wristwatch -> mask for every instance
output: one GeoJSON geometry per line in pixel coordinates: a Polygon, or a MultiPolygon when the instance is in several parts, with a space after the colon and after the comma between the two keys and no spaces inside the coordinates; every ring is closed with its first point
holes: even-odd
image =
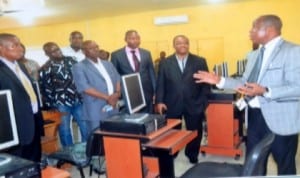
{"type": "Polygon", "coordinates": [[[270,91],[268,87],[265,87],[265,92],[263,94],[264,98],[265,96],[266,98],[269,92],[270,91]]]}

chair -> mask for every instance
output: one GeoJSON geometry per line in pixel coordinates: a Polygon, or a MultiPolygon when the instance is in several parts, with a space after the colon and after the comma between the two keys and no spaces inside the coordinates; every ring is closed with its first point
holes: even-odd
{"type": "Polygon", "coordinates": [[[90,166],[90,176],[93,170],[94,171],[99,174],[104,172],[98,171],[94,168],[94,167],[92,163],[93,156],[97,156],[100,160],[100,155],[104,155],[104,151],[102,142],[102,138],[99,136],[94,134],[94,131],[98,129],[97,127],[96,129],[91,132],[88,138],[87,142],[77,143],[70,146],[65,147],[55,152],[48,155],[48,158],[50,158],[58,160],[58,161],[56,165],[59,169],[64,163],[68,163],[73,165],[76,166],[79,171],[82,178],[85,178],[84,171],[83,173],[83,168],[90,166]]]}
{"type": "Polygon", "coordinates": [[[275,137],[276,136],[272,133],[265,136],[254,148],[246,159],[244,165],[236,164],[223,163],[211,162],[205,162],[199,163],[194,166],[185,172],[181,177],[182,178],[208,177],[227,177],[250,176],[257,176],[264,175],[265,172],[264,163],[268,156],[270,151],[271,145],[275,137]]]}

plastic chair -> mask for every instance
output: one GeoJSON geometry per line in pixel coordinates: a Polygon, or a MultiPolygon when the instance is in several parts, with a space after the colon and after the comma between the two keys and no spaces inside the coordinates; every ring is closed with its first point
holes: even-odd
{"type": "Polygon", "coordinates": [[[76,166],[79,171],[82,178],[85,178],[84,171],[83,173],[83,168],[90,166],[90,176],[94,170],[96,173],[104,173],[100,171],[98,172],[94,169],[94,167],[92,163],[91,164],[92,158],[96,156],[99,160],[101,155],[104,155],[104,151],[102,142],[102,138],[99,136],[94,134],[94,131],[98,129],[97,127],[96,129],[92,131],[89,136],[87,142],[77,143],[70,146],[65,147],[55,152],[48,155],[48,158],[50,158],[58,160],[58,161],[56,165],[59,169],[64,163],[68,163],[73,165],[76,166]]]}
{"type": "Polygon", "coordinates": [[[272,133],[265,136],[254,148],[250,153],[246,159],[244,165],[238,164],[221,163],[215,162],[205,162],[199,163],[194,166],[185,172],[181,177],[182,178],[216,177],[227,177],[250,176],[261,176],[265,174],[265,167],[264,162],[268,157],[270,150],[272,142],[274,141],[275,135],[272,133]]]}

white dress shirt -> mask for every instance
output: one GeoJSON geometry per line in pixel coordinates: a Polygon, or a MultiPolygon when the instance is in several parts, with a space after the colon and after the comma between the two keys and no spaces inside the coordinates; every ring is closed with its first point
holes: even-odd
{"type": "Polygon", "coordinates": [[[113,84],[111,79],[107,71],[102,63],[100,59],[97,59],[97,63],[96,63],[92,61],[90,61],[96,68],[100,73],[104,79],[105,79],[108,90],[108,95],[110,95],[114,93],[113,84]]]}
{"type": "Polygon", "coordinates": [[[134,60],[132,54],[131,50],[132,51],[135,51],[135,55],[137,56],[139,62],[141,62],[141,58],[140,53],[138,49],[139,48],[133,49],[132,49],[127,46],[126,45],[125,50],[126,54],[129,62],[133,70],[135,71],[135,65],[134,60]]]}
{"type": "MultiPolygon", "coordinates": [[[[23,75],[19,77],[19,75],[17,71],[16,70],[16,65],[18,65],[18,63],[16,62],[11,62],[7,60],[3,59],[0,58],[0,60],[8,66],[15,74],[20,81],[22,84],[22,82],[20,78],[21,77],[26,80],[27,80],[27,81],[31,86],[31,82],[29,78],[28,80],[28,78],[21,69],[20,72],[21,75],[23,75]]],[[[33,113],[37,113],[38,111],[38,103],[36,102],[31,102],[31,105],[33,113]]],[[[33,89],[33,86],[32,87],[33,89]]]]}
{"type": "Polygon", "coordinates": [[[62,49],[62,51],[64,56],[69,56],[71,57],[78,62],[83,61],[81,60],[85,59],[85,56],[81,49],[77,51],[76,51],[72,48],[69,46],[62,49]]]}

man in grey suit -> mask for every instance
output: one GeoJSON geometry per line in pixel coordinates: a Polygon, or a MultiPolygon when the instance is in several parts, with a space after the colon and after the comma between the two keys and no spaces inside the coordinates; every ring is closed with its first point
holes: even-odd
{"type": "Polygon", "coordinates": [[[118,112],[118,110],[116,107],[117,102],[120,96],[120,77],[114,66],[110,62],[98,59],[99,54],[99,50],[98,46],[95,41],[88,40],[83,43],[83,51],[87,58],[80,62],[73,67],[73,75],[76,86],[78,91],[82,94],[83,100],[83,118],[87,119],[88,134],[95,128],[99,126],[100,120],[108,117],[118,112]]]}
{"type": "Polygon", "coordinates": [[[296,174],[295,158],[298,144],[298,134],[300,130],[300,112],[299,108],[300,102],[300,46],[286,41],[281,38],[281,31],[282,23],[280,18],[275,15],[264,15],[257,18],[254,22],[250,33],[250,37],[253,43],[258,43],[262,46],[257,50],[253,51],[249,56],[247,66],[242,78],[238,80],[230,78],[222,78],[210,73],[200,71],[194,75],[198,82],[202,82],[215,84],[220,88],[228,88],[235,89],[240,93],[244,95],[248,98],[248,121],[246,155],[250,152],[257,143],[267,134],[271,132],[276,134],[275,140],[272,144],[271,151],[277,165],[279,175],[291,175],[296,174]],[[260,68],[258,66],[258,59],[262,59],[262,64],[260,68]],[[258,74],[256,80],[252,80],[255,74],[258,74]],[[265,51],[262,53],[262,48],[265,51]]]}
{"type": "Polygon", "coordinates": [[[147,106],[143,110],[142,108],[141,112],[153,113],[153,101],[155,89],[155,73],[152,59],[151,55],[149,51],[141,48],[139,48],[140,42],[140,36],[136,30],[128,30],[125,35],[125,39],[127,46],[112,52],[111,57],[111,62],[113,63],[120,75],[124,75],[132,73],[139,72],[140,74],[146,102],[147,106]]]}

